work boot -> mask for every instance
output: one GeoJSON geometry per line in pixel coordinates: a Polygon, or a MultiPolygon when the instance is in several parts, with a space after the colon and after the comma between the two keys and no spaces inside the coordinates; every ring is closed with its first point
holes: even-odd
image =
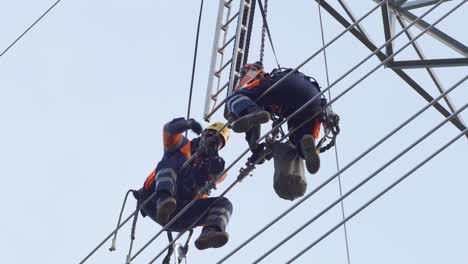
{"type": "Polygon", "coordinates": [[[270,120],[270,116],[269,112],[262,110],[254,112],[241,117],[235,121],[233,122],[231,126],[234,132],[239,133],[243,133],[248,131],[252,128],[257,125],[266,123],[270,120]]]}
{"type": "Polygon", "coordinates": [[[312,135],[304,135],[300,142],[300,146],[305,160],[307,170],[312,174],[316,174],[318,171],[320,167],[320,159],[318,151],[315,145],[315,141],[312,135]]]}
{"type": "Polygon", "coordinates": [[[176,207],[176,199],[173,197],[169,195],[164,195],[160,197],[159,197],[157,201],[157,222],[163,224],[167,223],[170,219],[170,215],[175,211],[176,207]]]}
{"type": "Polygon", "coordinates": [[[226,232],[219,231],[214,228],[207,227],[203,228],[202,232],[195,242],[195,245],[197,249],[202,250],[209,248],[218,248],[223,246],[227,243],[229,238],[229,234],[226,232]]]}

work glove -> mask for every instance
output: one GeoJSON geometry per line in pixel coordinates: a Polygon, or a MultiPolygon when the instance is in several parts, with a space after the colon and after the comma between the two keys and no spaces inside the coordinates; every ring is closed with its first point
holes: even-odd
{"type": "Polygon", "coordinates": [[[212,177],[216,176],[224,170],[225,166],[225,162],[220,156],[211,158],[205,157],[198,157],[194,160],[192,165],[192,169],[196,171],[196,178],[197,184],[201,186],[205,184],[208,180],[212,180],[212,177]]]}
{"type": "MultiPolygon", "coordinates": [[[[266,145],[265,143],[261,143],[251,149],[252,155],[247,159],[249,163],[253,164],[256,161],[265,154],[266,149],[266,145]]],[[[266,159],[271,159],[271,155],[269,154],[256,163],[256,164],[260,164],[259,165],[264,163],[266,159]]]]}
{"type": "Polygon", "coordinates": [[[211,137],[206,138],[202,137],[199,142],[198,148],[197,151],[199,153],[203,156],[206,157],[217,157],[218,155],[218,143],[216,139],[217,138],[211,137]]]}
{"type": "Polygon", "coordinates": [[[202,127],[197,121],[193,119],[189,119],[188,121],[187,119],[187,128],[191,129],[192,131],[198,135],[199,135],[203,132],[203,128],[202,127]]]}

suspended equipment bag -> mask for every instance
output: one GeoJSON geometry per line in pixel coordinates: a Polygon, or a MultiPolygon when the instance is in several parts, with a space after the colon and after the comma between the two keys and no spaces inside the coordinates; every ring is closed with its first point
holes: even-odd
{"type": "Polygon", "coordinates": [[[275,142],[272,147],[274,162],[274,179],[273,184],[275,191],[281,199],[293,200],[304,195],[307,188],[307,183],[305,175],[304,165],[302,159],[298,157],[295,147],[288,143],[275,142]]]}

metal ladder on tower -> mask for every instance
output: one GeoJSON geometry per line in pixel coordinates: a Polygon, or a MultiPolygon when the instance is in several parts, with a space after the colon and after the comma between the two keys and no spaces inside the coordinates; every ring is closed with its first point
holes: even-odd
{"type": "Polygon", "coordinates": [[[227,97],[232,93],[234,85],[237,83],[243,65],[247,63],[250,40],[256,0],[220,0],[219,5],[212,53],[204,111],[204,120],[209,121],[213,114],[222,107],[225,102],[227,97]],[[229,28],[235,21],[237,21],[236,32],[229,38],[229,28]],[[232,15],[233,7],[234,2],[239,2],[239,9],[236,13],[232,15]],[[226,50],[232,47],[233,51],[230,59],[226,60],[226,50]],[[221,100],[223,92],[227,95],[221,100]]]}

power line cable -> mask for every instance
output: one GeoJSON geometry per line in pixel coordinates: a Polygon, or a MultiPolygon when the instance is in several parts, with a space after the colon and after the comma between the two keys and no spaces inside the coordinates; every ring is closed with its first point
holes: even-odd
{"type": "MultiPolygon", "coordinates": [[[[144,245],[131,259],[133,260],[150,244],[169,226],[181,216],[190,207],[199,199],[196,197],[178,213],[172,218],[170,222],[165,225],[162,230],[161,230],[144,245]]],[[[248,148],[226,169],[220,174],[218,176],[222,175],[229,170],[244,156],[251,150],[248,148]]],[[[263,94],[263,95],[269,92],[274,87],[284,80],[289,75],[286,75],[266,91],[263,94]]],[[[358,23],[364,18],[368,16],[371,12],[375,11],[375,10],[384,3],[380,3],[377,7],[374,8],[355,23],[358,23]]],[[[332,87],[329,87],[316,97],[310,100],[310,102],[314,100],[319,96],[320,96],[329,89],[332,87]]],[[[205,186],[204,190],[211,188],[215,185],[211,181],[210,185],[205,186]]],[[[279,127],[275,127],[257,142],[257,143],[268,135],[273,130],[279,127]]],[[[314,57],[321,53],[318,51],[317,53],[307,59],[310,61],[314,57]]],[[[184,164],[184,166],[191,161],[196,154],[184,164]]],[[[306,64],[304,63],[295,69],[298,69],[306,64]]],[[[303,109],[299,109],[295,114],[296,114],[303,109]]],[[[227,123],[224,127],[228,126],[231,123],[227,123]]],[[[353,24],[348,29],[352,28],[353,24]]],[[[384,2],[388,0],[383,0],[384,2]]],[[[176,238],[174,242],[178,239],[176,238]]],[[[147,199],[151,199],[151,197],[147,199]]],[[[370,58],[371,56],[367,57],[370,58]]],[[[260,98],[256,99],[259,100],[260,98]]]]}
{"type": "MultiPolygon", "coordinates": [[[[270,134],[305,109],[317,99],[343,79],[359,67],[374,55],[407,30],[443,3],[444,0],[439,0],[437,4],[436,4],[415,20],[400,31],[382,45],[376,49],[369,55],[332,83],[332,84],[305,103],[298,109],[258,139],[256,143],[260,143],[260,141],[266,138],[270,134]]],[[[329,106],[338,99],[350,91],[357,85],[372,74],[383,65],[384,65],[395,56],[403,51],[407,47],[446,17],[450,14],[448,13],[437,21],[430,25],[411,41],[404,45],[396,52],[389,56],[360,79],[337,96],[323,107],[322,110],[329,106]]],[[[256,99],[259,100],[269,91],[287,78],[305,64],[308,60],[305,61],[305,62],[292,71],[291,71],[269,88],[261,95],[256,99]]],[[[315,113],[308,121],[313,118],[317,117],[319,113],[315,113]]],[[[450,13],[454,11],[457,8],[450,10],[450,13]]],[[[463,4],[467,1],[464,0],[463,4]]]]}
{"type": "MultiPolygon", "coordinates": [[[[134,259],[150,244],[168,227],[180,217],[190,207],[199,199],[196,197],[188,204],[178,213],[154,236],[130,259],[134,259]]],[[[377,9],[385,2],[389,0],[384,0],[371,10],[349,27],[346,30],[350,30],[354,25],[358,23],[377,9]]],[[[220,175],[222,175],[235,165],[238,161],[250,151],[250,148],[249,148],[243,152],[231,165],[231,166],[224,170],[220,175]]],[[[269,92],[276,86],[289,76],[289,72],[287,75],[282,78],[263,93],[263,96],[269,92]]],[[[296,71],[300,68],[313,58],[319,54],[324,49],[322,48],[310,57],[308,59],[295,69],[296,71]]],[[[189,160],[184,163],[183,168],[192,161],[196,155],[195,153],[189,160]]],[[[340,34],[333,40],[328,44],[330,44],[347,32],[345,31],[340,34]]],[[[316,97],[310,100],[312,101],[319,96],[320,96],[330,88],[327,88],[320,94],[316,97]]],[[[275,127],[262,138],[259,141],[266,137],[273,130],[279,127],[275,127]]],[[[226,127],[231,124],[229,122],[222,127],[226,127]]],[[[151,199],[154,194],[147,199],[151,199]]],[[[257,98],[256,101],[260,100],[260,98],[257,98]]],[[[205,186],[204,190],[205,188],[211,186],[205,186]]],[[[177,239],[173,240],[176,241],[177,239]]]]}
{"type": "MultiPolygon", "coordinates": [[[[258,263],[264,259],[296,235],[331,209],[336,205],[342,201],[361,187],[376,176],[382,171],[397,160],[408,152],[425,139],[431,135],[450,120],[452,118],[456,116],[455,114],[451,114],[451,115],[429,131],[402,151],[397,154],[393,158],[360,182],[347,192],[343,196],[336,200],[304,224],[278,243],[273,247],[254,261],[253,263],[258,263]]],[[[457,113],[461,113],[468,105],[467,103],[464,107],[457,111],[457,113]]]]}
{"type": "MultiPolygon", "coordinates": [[[[347,225],[344,223],[343,227],[347,260],[348,264],[351,264],[350,255],[348,235],[347,229],[347,225]]],[[[325,46],[325,40],[323,22],[321,9],[320,0],[316,3],[318,4],[318,9],[320,25],[321,33],[322,45],[325,46]]],[[[327,86],[330,86],[330,82],[327,56],[326,49],[323,50],[325,70],[326,74],[327,86]]],[[[338,150],[338,142],[334,142],[334,147],[336,166],[337,171],[340,171],[339,159],[338,150]]],[[[341,198],[343,196],[343,192],[341,175],[338,175],[338,180],[339,192],[341,198]]],[[[341,208],[342,218],[345,219],[345,212],[344,203],[342,200],[341,204],[341,208]]],[[[331,92],[329,89],[328,94],[329,100],[332,100],[331,92]]],[[[332,105],[329,106],[332,107],[332,105]]]]}
{"type": "Polygon", "coordinates": [[[406,126],[432,106],[438,101],[449,93],[451,92],[468,79],[468,75],[467,75],[439,96],[422,108],[417,112],[405,121],[362,153],[352,161],[346,165],[339,171],[330,177],[309,193],[298,201],[292,206],[286,210],[250,237],[220,260],[216,263],[218,264],[222,263],[232,256],[268,229],[275,224],[284,217],[323,188],[356,163],[366,156],[372,151],[382,144],[388,139],[398,132],[406,126]]]}
{"type": "MultiPolygon", "coordinates": [[[[324,48],[326,48],[337,40],[347,32],[349,31],[360,22],[366,18],[385,3],[390,0],[383,0],[374,7],[355,22],[351,24],[344,30],[328,43],[324,48]]],[[[111,238],[114,233],[125,225],[138,210],[136,210],[131,214],[115,229],[94,248],[79,264],[83,263],[89,259],[105,242],[111,238]]],[[[300,65],[294,69],[294,72],[298,70],[320,53],[324,49],[321,48],[308,58],[300,65]]],[[[194,203],[196,199],[194,199],[183,209],[177,215],[172,218],[177,219],[194,203]]],[[[149,198],[142,203],[139,209],[146,205],[154,196],[154,193],[149,198]]],[[[237,160],[233,163],[231,167],[241,159],[251,149],[247,149],[237,160]]],[[[269,88],[273,88],[284,80],[289,75],[286,75],[271,87],[269,88]]],[[[189,160],[184,163],[183,168],[192,161],[196,155],[196,152],[189,160]]],[[[270,89],[262,93],[265,94],[272,90],[270,89]]],[[[227,127],[230,123],[229,121],[223,128],[227,127]]],[[[170,222],[166,226],[172,223],[170,222]]],[[[225,103],[225,99],[223,103],[225,103]]]]}
{"type": "Polygon", "coordinates": [[[32,24],[19,36],[1,53],[0,52],[0,57],[1,57],[7,52],[22,38],[43,18],[54,8],[61,2],[61,0],[57,0],[54,4],[45,11],[36,21],[32,24]]]}
{"type": "MultiPolygon", "coordinates": [[[[367,74],[356,82],[350,87],[343,92],[334,99],[324,106],[323,110],[352,89],[370,75],[374,72],[381,66],[388,62],[392,58],[405,49],[412,42],[410,41],[409,43],[383,61],[367,74]]],[[[417,22],[434,9],[441,4],[443,0],[440,0],[436,5],[416,20],[401,31],[379,48],[374,51],[373,53],[352,69],[345,74],[346,75],[353,71],[360,65],[381,49],[386,46],[388,42],[393,41],[393,39],[397,37],[402,34],[402,32],[406,30],[417,22]]],[[[330,86],[324,90],[316,96],[307,102],[300,108],[283,121],[284,122],[296,115],[312,102],[319,96],[320,96],[325,92],[332,88],[330,86]]],[[[250,149],[249,147],[224,171],[215,178],[216,179],[222,175],[227,171],[240,160],[243,156],[247,154],[250,149]]],[[[283,124],[280,123],[275,127],[268,132],[256,142],[258,143],[274,130],[283,124]]],[[[440,20],[425,30],[412,41],[414,41],[418,38],[428,30],[437,24],[440,20]]],[[[278,81],[275,85],[283,80],[287,77],[289,73],[278,81]]],[[[288,136],[296,130],[293,130],[282,138],[283,139],[288,136]]],[[[332,84],[332,86],[342,79],[345,77],[340,78],[332,84]]],[[[172,219],[178,218],[181,213],[179,213],[172,219]]],[[[315,118],[319,113],[316,114],[310,118],[315,118]]],[[[158,235],[150,239],[153,241],[158,235]]],[[[306,123],[306,121],[297,128],[297,129],[306,123]]],[[[173,239],[175,240],[169,244],[173,244],[177,239],[173,239]]],[[[143,247],[146,247],[150,244],[148,243],[143,247]]],[[[151,261],[153,262],[156,260],[157,257],[151,261]]],[[[233,183],[234,186],[237,182],[237,181],[233,183]]],[[[256,166],[256,163],[252,164],[256,166]]]]}
{"type": "MultiPolygon", "coordinates": [[[[411,41],[403,46],[403,47],[382,62],[383,63],[385,63],[402,51],[405,48],[415,41],[429,30],[431,29],[440,22],[464,4],[468,0],[464,0],[453,8],[432,24],[424,30],[417,36],[411,41]]],[[[423,16],[419,17],[420,20],[424,15],[425,15],[433,10],[444,1],[442,0],[437,3],[438,4],[426,12],[423,16]]],[[[352,85],[352,86],[339,95],[338,97],[333,100],[335,100],[342,96],[343,95],[353,87],[355,85],[352,85]]],[[[362,78],[359,80],[361,81],[375,71],[380,65],[379,66],[367,74],[362,78]]],[[[255,262],[253,263],[256,263],[267,255],[269,254],[269,253],[264,255],[255,262]]],[[[327,106],[331,104],[333,102],[329,102],[327,106]]],[[[401,34],[404,30],[402,30],[402,31],[397,34],[401,34]]],[[[302,125],[306,123],[305,121],[304,123],[300,125],[302,125]]]]}
{"type": "MultiPolygon", "coordinates": [[[[370,58],[381,49],[385,47],[390,41],[392,41],[410,27],[420,20],[429,13],[441,4],[444,0],[440,0],[439,2],[420,17],[414,21],[401,31],[390,39],[379,48],[354,67],[343,76],[337,80],[330,86],[304,104],[304,105],[289,116],[281,123],[268,132],[256,142],[258,143],[274,130],[283,124],[296,115],[306,107],[312,103],[315,99],[322,95],[338,82],[353,71],[370,58]]],[[[328,107],[330,105],[341,97],[374,72],[381,66],[383,65],[389,60],[405,49],[411,42],[410,42],[378,65],[366,75],[351,86],[333,100],[328,103],[324,108],[328,107]]],[[[246,155],[251,148],[248,148],[226,169],[220,174],[216,178],[222,175],[226,172],[245,155],[246,155]]],[[[290,73],[286,75],[266,91],[264,94],[287,77],[290,73]]],[[[172,220],[175,221],[182,214],[181,210],[172,220]]],[[[196,199],[193,199],[191,203],[184,208],[185,210],[194,203],[196,199]]],[[[413,40],[415,40],[418,38],[428,30],[431,28],[428,28],[413,40]]],[[[151,242],[155,239],[161,234],[161,230],[156,236],[151,239],[151,242]]],[[[146,247],[151,243],[149,241],[139,252],[140,253],[146,247]]],[[[317,117],[318,113],[311,118],[317,117]]],[[[170,226],[169,222],[166,226],[170,226]]],[[[437,21],[433,26],[438,23],[437,21]]],[[[290,132],[287,136],[293,131],[290,132]]]]}
{"type": "Polygon", "coordinates": [[[292,258],[286,262],[287,264],[291,263],[320,242],[329,235],[335,231],[335,230],[358,214],[390,190],[392,189],[417,170],[440,153],[459,139],[468,133],[468,129],[466,129],[455,137],[424,160],[393,183],[371,199],[362,206],[352,213],[345,219],[336,225],[331,229],[292,258]]]}
{"type": "MultiPolygon", "coordinates": [[[[342,32],[337,35],[323,47],[318,50],[299,65],[295,68],[293,70],[294,72],[297,71],[314,58],[318,55],[326,48],[342,37],[344,34],[350,31],[355,27],[362,21],[370,15],[376,10],[389,1],[390,0],[381,0],[377,5],[370,10],[357,20],[344,29],[342,32]]],[[[264,92],[257,100],[260,100],[264,96],[269,93],[272,89],[281,83],[285,79],[292,73],[289,73],[281,79],[264,92]]],[[[224,98],[222,102],[216,106],[215,110],[213,110],[213,111],[217,110],[223,106],[229,98],[229,97],[225,98],[224,98]]]]}
{"type": "MultiPolygon", "coordinates": [[[[193,91],[194,81],[196,66],[198,49],[199,41],[200,28],[202,16],[204,1],[205,0],[201,0],[200,5],[198,21],[197,28],[195,44],[194,51],[193,61],[191,77],[190,88],[188,104],[187,109],[187,118],[185,119],[189,120],[190,116],[192,99],[193,91]]],[[[186,131],[186,135],[187,137],[187,133],[186,131]]]]}

